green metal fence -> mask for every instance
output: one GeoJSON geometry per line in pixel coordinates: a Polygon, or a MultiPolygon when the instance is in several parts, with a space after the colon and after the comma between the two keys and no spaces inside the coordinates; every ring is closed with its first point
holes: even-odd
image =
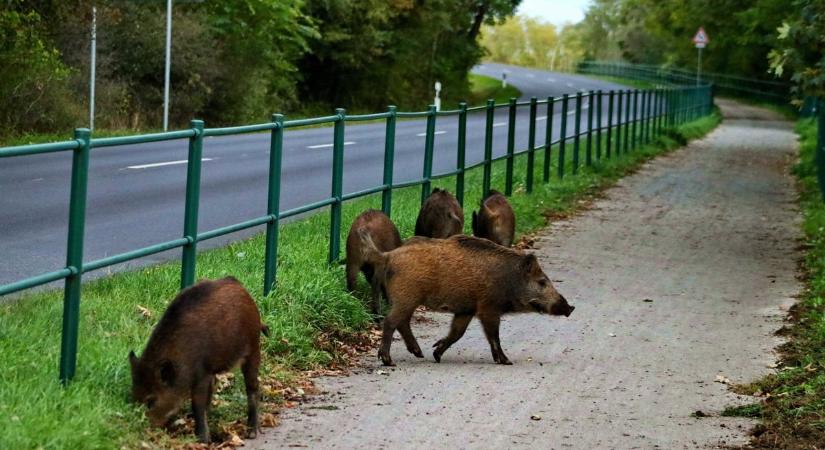
{"type": "Polygon", "coordinates": [[[716,93],[744,97],[757,97],[762,99],[776,102],[787,103],[791,96],[791,84],[786,82],[774,80],[763,80],[727,74],[708,72],[702,72],[699,81],[695,72],[678,68],[639,64],[632,64],[620,62],[584,61],[578,65],[576,72],[580,73],[648,81],[656,85],[681,86],[699,83],[704,84],[713,84],[716,93]]]}
{"type": "Polygon", "coordinates": [[[543,182],[549,182],[553,147],[557,149],[558,178],[565,176],[568,144],[572,142],[572,173],[577,173],[581,164],[580,151],[584,144],[586,166],[597,163],[603,158],[615,158],[660,135],[668,128],[710,113],[713,100],[711,86],[704,85],[627,91],[597,91],[522,101],[512,99],[506,104],[497,104],[491,99],[484,106],[470,107],[461,102],[455,110],[437,112],[434,106],[422,112],[399,112],[391,105],[386,112],[362,115],[347,115],[343,108],[329,116],[287,121],[282,114],[275,114],[268,123],[222,128],[205,128],[203,121],[193,120],[186,130],[123,137],[93,138],[89,129],[76,129],[72,140],[42,144],[0,148],[0,159],[56,152],[73,152],[66,266],[57,270],[0,286],[0,296],[64,279],[64,305],[60,366],[60,379],[67,383],[75,374],[82,278],[84,273],[176,248],[182,248],[180,287],[187,287],[195,281],[197,246],[199,242],[258,226],[265,226],[264,295],[275,287],[277,278],[278,236],[280,221],[298,214],[329,207],[330,220],[328,261],[332,263],[339,260],[343,202],[381,192],[383,212],[391,216],[393,189],[420,185],[422,202],[430,193],[432,180],[455,175],[457,198],[463,205],[465,172],[480,167],[483,171],[483,192],[490,190],[493,162],[505,160],[505,193],[513,193],[514,157],[527,153],[526,192],[533,190],[536,152],[543,153],[543,182]],[[96,260],[84,261],[83,248],[89,161],[95,149],[107,147],[188,139],[188,157],[183,232],[180,238],[96,260]],[[263,131],[271,132],[266,214],[243,222],[207,231],[198,230],[198,222],[203,142],[205,137],[246,134],[263,131]],[[280,210],[281,164],[285,129],[332,123],[333,145],[332,175],[329,198],[284,211],[280,210]],[[345,129],[346,123],[377,120],[386,121],[382,184],[345,195],[342,188],[345,129]],[[393,180],[396,123],[398,118],[420,118],[426,120],[426,137],[423,152],[423,170],[421,179],[400,183],[393,180]],[[432,168],[436,121],[457,119],[458,131],[455,170],[433,175],[432,168]],[[483,160],[473,165],[466,165],[467,118],[473,111],[486,114],[483,160]],[[507,107],[509,114],[506,155],[492,157],[495,111],[507,107]],[[520,108],[529,108],[528,148],[515,150],[516,117],[520,108]],[[536,145],[537,110],[546,106],[547,124],[544,140],[536,145]],[[560,104],[560,137],[553,140],[555,106],[560,104]],[[582,129],[584,99],[591,105],[586,118],[586,129],[582,129]],[[568,133],[568,115],[574,115],[574,133],[568,133]],[[571,112],[570,101],[576,102],[571,112]]]}

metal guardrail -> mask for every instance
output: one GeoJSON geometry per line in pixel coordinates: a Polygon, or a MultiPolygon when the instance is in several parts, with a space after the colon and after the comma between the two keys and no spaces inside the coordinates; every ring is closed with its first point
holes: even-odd
{"type": "Polygon", "coordinates": [[[221,128],[205,128],[203,120],[191,120],[188,130],[110,138],[92,138],[90,129],[75,129],[73,140],[51,143],[0,148],[0,159],[55,152],[73,152],[66,266],[56,270],[0,286],[0,296],[65,279],[61,351],[59,377],[65,383],[75,375],[82,275],[88,272],[176,248],[182,248],[180,287],[184,288],[194,283],[198,242],[265,224],[264,295],[269,294],[276,284],[280,220],[288,217],[329,206],[330,218],[328,262],[339,260],[342,210],[343,201],[381,192],[383,212],[391,216],[393,189],[420,185],[422,202],[430,193],[432,180],[455,175],[457,200],[463,205],[465,173],[480,166],[483,171],[483,192],[490,190],[493,162],[505,160],[505,191],[508,196],[513,192],[514,157],[527,153],[526,192],[532,192],[536,168],[536,152],[543,150],[542,182],[549,182],[553,147],[557,148],[557,177],[564,178],[568,146],[572,145],[572,173],[576,174],[581,164],[580,153],[584,144],[586,167],[603,158],[617,157],[662,134],[666,129],[710,113],[713,99],[710,85],[639,90],[596,91],[518,102],[512,98],[508,104],[497,104],[491,99],[483,106],[468,108],[467,103],[460,103],[457,110],[437,112],[434,106],[420,112],[399,112],[391,105],[386,112],[349,117],[343,108],[329,116],[289,121],[278,113],[267,123],[221,128]],[[93,261],[83,260],[89,161],[96,148],[188,139],[188,154],[183,232],[180,238],[93,261]],[[244,134],[262,131],[271,132],[266,214],[239,223],[208,231],[198,231],[203,141],[205,137],[244,134]],[[332,175],[329,198],[285,211],[280,210],[281,166],[285,128],[332,123],[333,143],[332,175]],[[345,123],[383,119],[386,123],[382,184],[345,196],[342,189],[345,123]],[[422,156],[424,161],[421,179],[397,184],[393,179],[396,122],[398,117],[426,117],[426,137],[422,156]],[[432,168],[436,120],[445,117],[456,118],[458,126],[455,170],[434,175],[432,168]],[[486,118],[483,162],[466,166],[466,133],[468,112],[485,110],[486,118]],[[506,155],[493,158],[493,121],[497,108],[507,108],[509,113],[506,155]],[[521,106],[529,108],[528,148],[515,150],[516,114],[521,106]],[[546,107],[548,122],[542,144],[536,145],[536,114],[540,106],[546,107]],[[552,140],[555,107],[561,103],[559,139],[552,140]],[[597,107],[587,112],[587,128],[582,132],[582,107],[584,100],[597,107]],[[574,103],[574,134],[567,133],[570,103],[574,103]]]}

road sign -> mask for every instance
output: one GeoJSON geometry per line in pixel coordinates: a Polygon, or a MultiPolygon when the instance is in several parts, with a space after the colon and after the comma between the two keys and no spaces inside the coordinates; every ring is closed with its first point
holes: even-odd
{"type": "Polygon", "coordinates": [[[710,40],[708,36],[703,27],[700,27],[694,36],[692,40],[696,47],[697,48],[704,48],[708,44],[710,40]]]}

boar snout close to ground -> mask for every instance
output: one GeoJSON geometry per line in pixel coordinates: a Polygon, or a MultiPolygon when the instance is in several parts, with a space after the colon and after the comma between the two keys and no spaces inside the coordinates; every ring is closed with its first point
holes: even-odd
{"type": "Polygon", "coordinates": [[[390,252],[382,253],[373,244],[368,232],[359,232],[365,251],[365,258],[374,263],[376,281],[392,307],[384,320],[379,357],[385,365],[394,365],[389,353],[395,329],[399,331],[409,352],[418,357],[424,357],[410,327],[410,319],[418,305],[424,305],[432,310],[454,314],[449,334],[435,343],[434,359],[439,362],[444,352],[462,337],[474,315],[480,320],[495,362],[501,364],[511,364],[500,345],[499,332],[501,315],[511,313],[534,312],[543,314],[568,316],[575,310],[554,287],[542,270],[535,256],[500,246],[486,239],[456,235],[448,239],[432,239],[418,238],[414,245],[405,245],[390,252]]]}
{"type": "Polygon", "coordinates": [[[415,228],[415,235],[420,236],[434,238],[446,238],[463,232],[464,222],[464,214],[460,205],[454,196],[447,191],[435,188],[422,206],[416,221],[415,228]]]}
{"type": "MultiPolygon", "coordinates": [[[[348,291],[354,291],[358,272],[362,271],[368,283],[372,284],[374,270],[373,265],[364,260],[358,230],[363,230],[368,233],[379,251],[386,252],[401,246],[402,242],[397,228],[386,214],[378,210],[370,209],[359,215],[353,222],[346,241],[346,273],[347,287],[348,291]]],[[[372,306],[372,313],[379,314],[379,306],[377,296],[373,295],[372,306]]]]}
{"type": "Polygon", "coordinates": [[[515,215],[511,206],[504,195],[497,191],[491,190],[486,197],[481,200],[479,212],[472,211],[472,228],[474,236],[487,239],[498,244],[509,248],[513,243],[515,231],[515,215]]]}
{"type": "Polygon", "coordinates": [[[248,406],[248,437],[255,438],[258,432],[258,402],[259,398],[258,371],[260,360],[260,333],[268,334],[268,329],[262,324],[256,304],[242,284],[232,277],[217,280],[204,280],[180,292],[171,303],[155,328],[140,359],[131,351],[129,355],[132,379],[132,399],[147,406],[147,417],[153,426],[163,426],[176,414],[185,399],[191,398],[197,438],[202,442],[211,442],[207,421],[207,411],[211,402],[215,375],[227,371],[240,364],[244,377],[248,406]]]}

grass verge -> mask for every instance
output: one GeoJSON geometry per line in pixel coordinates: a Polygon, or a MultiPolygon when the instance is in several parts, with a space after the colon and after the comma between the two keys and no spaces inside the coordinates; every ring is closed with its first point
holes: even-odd
{"type": "MultiPolygon", "coordinates": [[[[34,293],[13,304],[0,305],[0,355],[4,355],[0,372],[0,448],[89,448],[138,447],[145,441],[151,446],[170,447],[191,440],[191,434],[179,433],[176,438],[148,427],[141,407],[128,403],[130,379],[126,353],[132,348],[140,353],[155,323],[177,291],[180,265],[172,262],[116,275],[84,284],[81,312],[78,369],[75,380],[65,389],[57,380],[62,304],[60,291],[34,293]]],[[[263,342],[264,362],[260,377],[270,386],[288,383],[297,371],[337,362],[343,348],[341,344],[367,328],[372,321],[361,300],[368,298],[366,284],[361,278],[358,292],[353,296],[344,291],[344,267],[326,265],[329,214],[321,213],[281,227],[278,287],[267,297],[262,296],[264,236],[260,235],[198,255],[198,278],[213,278],[233,274],[250,289],[272,334],[263,342]]],[[[515,159],[514,195],[510,198],[518,219],[517,235],[532,233],[545,226],[548,218],[572,212],[603,189],[640,166],[645,161],[707,133],[720,122],[718,113],[669,131],[654,142],[615,158],[596,161],[592,167],[582,167],[574,177],[569,166],[564,180],[556,179],[556,154],[553,150],[550,183],[540,183],[544,150],[536,156],[536,183],[532,195],[525,192],[526,155],[520,155],[515,159]]],[[[243,383],[236,382],[219,394],[210,415],[213,431],[219,432],[227,423],[245,418],[243,383]]],[[[419,205],[419,188],[407,188],[393,192],[393,219],[404,237],[411,236],[419,205]]],[[[466,175],[465,213],[468,217],[481,197],[481,170],[476,169],[466,175]]],[[[372,196],[344,204],[343,213],[344,230],[363,209],[380,206],[380,197],[372,196]]],[[[504,160],[493,165],[493,187],[503,190],[504,160]]],[[[279,389],[264,389],[265,401],[271,405],[284,399],[279,389]]],[[[454,191],[454,178],[444,178],[433,184],[454,191]]]]}
{"type": "Polygon", "coordinates": [[[591,74],[587,73],[576,73],[579,75],[585,76],[589,78],[597,79],[627,86],[638,89],[651,89],[657,86],[655,83],[640,79],[635,79],[612,76],[591,74]]]}
{"type": "Polygon", "coordinates": [[[797,130],[800,137],[800,159],[793,171],[797,178],[801,207],[804,215],[803,228],[807,252],[803,264],[806,287],[799,302],[793,307],[790,314],[791,324],[780,330],[779,334],[788,338],[787,342],[780,347],[781,367],[777,372],[751,384],[735,387],[739,393],[759,396],[762,400],[756,407],[745,411],[762,419],[762,423],[754,430],[751,448],[810,449],[823,448],[825,441],[825,205],[817,182],[815,158],[816,136],[816,126],[812,118],[798,121],[797,130]]]}
{"type": "Polygon", "coordinates": [[[494,99],[497,103],[505,103],[509,102],[510,98],[519,98],[522,92],[510,84],[505,88],[500,80],[494,78],[476,74],[469,74],[471,94],[467,100],[468,106],[472,106],[484,104],[489,99],[494,99]]]}

